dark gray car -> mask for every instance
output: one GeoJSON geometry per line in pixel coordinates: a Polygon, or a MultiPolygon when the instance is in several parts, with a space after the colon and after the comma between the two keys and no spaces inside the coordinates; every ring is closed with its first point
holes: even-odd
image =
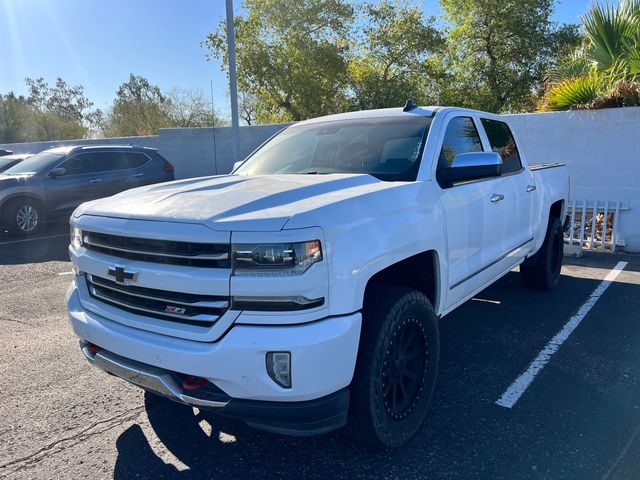
{"type": "Polygon", "coordinates": [[[78,205],[86,201],[109,196],[134,187],[174,180],[174,167],[154,149],[134,146],[81,146],[49,149],[33,156],[10,168],[0,175],[0,223],[14,235],[32,235],[40,229],[45,219],[68,217],[78,205]]]}

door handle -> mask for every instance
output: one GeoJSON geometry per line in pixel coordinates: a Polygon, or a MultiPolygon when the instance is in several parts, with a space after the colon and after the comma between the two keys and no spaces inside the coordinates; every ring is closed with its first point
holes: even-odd
{"type": "Polygon", "coordinates": [[[133,177],[136,178],[142,177],[145,175],[142,173],[137,173],[139,174],[134,174],[133,177]]]}
{"type": "Polygon", "coordinates": [[[490,199],[490,200],[492,203],[496,203],[505,199],[503,194],[493,194],[490,199]]]}
{"type": "Polygon", "coordinates": [[[102,182],[102,179],[93,179],[89,180],[90,183],[95,184],[102,182]]]}
{"type": "Polygon", "coordinates": [[[536,186],[534,185],[527,185],[526,190],[527,192],[531,192],[536,190],[536,186]]]}

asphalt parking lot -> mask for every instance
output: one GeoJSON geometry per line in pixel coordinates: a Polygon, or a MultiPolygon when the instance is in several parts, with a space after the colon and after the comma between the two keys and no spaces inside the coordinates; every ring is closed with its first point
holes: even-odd
{"type": "Polygon", "coordinates": [[[339,432],[315,438],[289,438],[258,432],[238,423],[159,400],[119,380],[91,368],[82,357],[65,317],[64,295],[70,279],[65,225],[48,230],[42,239],[19,241],[0,235],[0,477],[29,479],[136,478],[190,480],[200,478],[304,478],[640,479],[640,255],[589,254],[579,259],[566,259],[559,288],[547,293],[525,291],[516,272],[512,272],[441,321],[441,371],[426,425],[408,445],[395,451],[374,452],[348,442],[339,432]],[[497,403],[511,386],[543,352],[549,353],[537,365],[516,402],[508,408],[497,403]],[[620,261],[627,264],[604,291],[603,280],[620,261]],[[574,330],[560,343],[555,340],[571,321],[574,330]]]}

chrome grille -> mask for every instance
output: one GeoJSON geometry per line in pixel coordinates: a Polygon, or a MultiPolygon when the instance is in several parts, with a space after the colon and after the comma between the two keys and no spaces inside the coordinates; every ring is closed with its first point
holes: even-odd
{"type": "Polygon", "coordinates": [[[230,244],[214,244],[174,241],[128,237],[92,232],[83,232],[83,244],[87,249],[116,257],[149,262],[197,267],[220,268],[230,268],[230,244]]]}
{"type": "Polygon", "coordinates": [[[86,279],[90,295],[94,298],[118,308],[137,314],[179,323],[210,328],[228,308],[229,304],[228,297],[193,294],[153,289],[137,286],[119,284],[111,280],[87,274],[86,279]]]}

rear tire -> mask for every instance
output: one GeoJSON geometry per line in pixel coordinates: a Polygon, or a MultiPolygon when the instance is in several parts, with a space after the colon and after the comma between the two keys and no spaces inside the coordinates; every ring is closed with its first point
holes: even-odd
{"type": "Polygon", "coordinates": [[[549,290],[556,286],[559,280],[563,258],[563,252],[564,242],[562,224],[558,218],[552,218],[549,224],[544,242],[539,251],[532,257],[526,260],[520,267],[520,272],[523,283],[527,288],[539,290],[549,290]]]}
{"type": "Polygon", "coordinates": [[[16,236],[29,236],[38,233],[42,228],[44,220],[44,210],[41,204],[36,200],[29,198],[22,198],[11,200],[4,209],[3,218],[3,223],[6,229],[12,234],[16,236]]]}
{"type": "Polygon", "coordinates": [[[350,410],[347,431],[350,436],[356,440],[377,448],[398,447],[410,439],[422,425],[434,390],[438,371],[439,343],[438,321],[428,298],[420,292],[402,287],[382,285],[375,285],[368,288],[363,311],[363,325],[356,368],[351,388],[350,410]]]}

